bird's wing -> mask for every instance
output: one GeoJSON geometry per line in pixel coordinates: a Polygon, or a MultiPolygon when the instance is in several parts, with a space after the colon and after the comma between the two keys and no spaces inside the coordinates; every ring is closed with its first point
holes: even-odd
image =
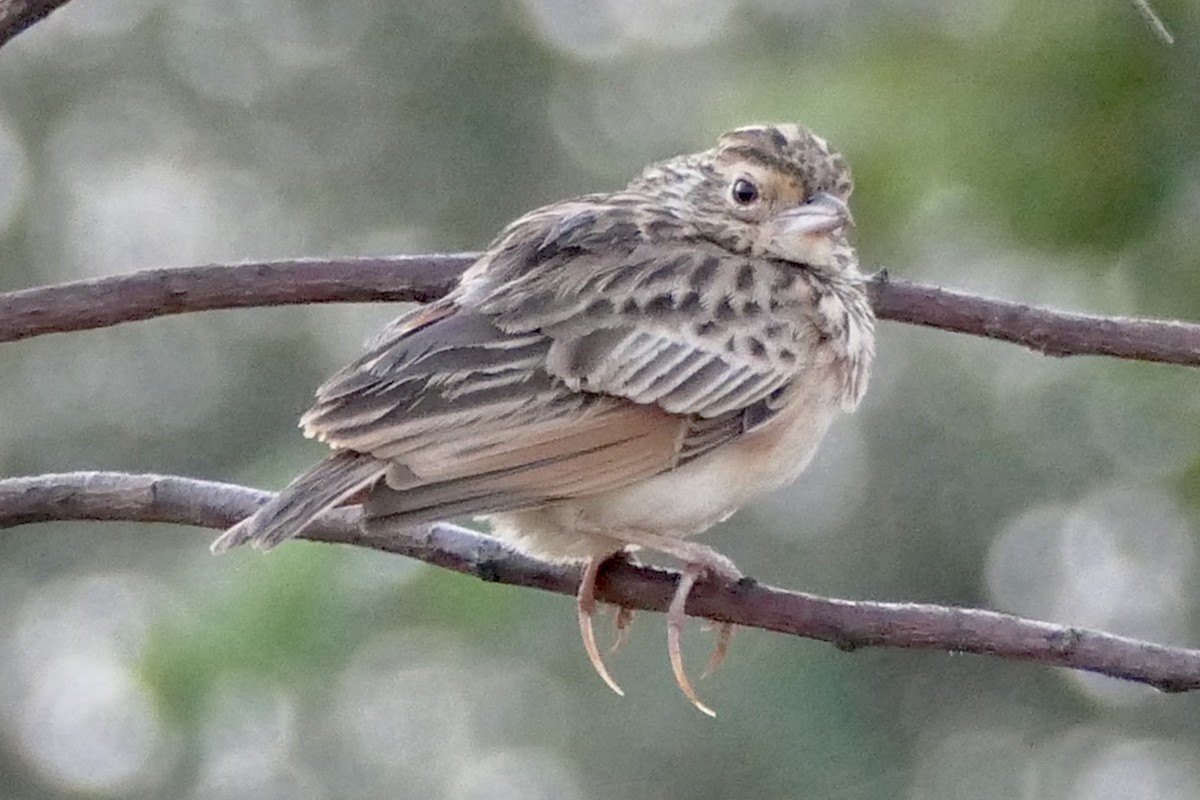
{"type": "Polygon", "coordinates": [[[598,492],[655,474],[673,465],[687,421],[652,406],[640,406],[614,397],[576,392],[544,370],[551,341],[541,333],[506,334],[484,316],[451,303],[420,312],[413,325],[397,327],[397,335],[334,377],[318,391],[317,403],[301,420],[306,432],[337,449],[358,452],[389,462],[387,484],[402,493],[407,511],[422,509],[429,519],[539,505],[550,500],[598,492]]]}
{"type": "MultiPolygon", "coordinates": [[[[399,322],[384,341],[326,383],[302,421],[305,431],[335,448],[368,454],[390,463],[384,494],[367,511],[409,522],[529,507],[628,485],[674,467],[744,433],[772,415],[793,372],[784,361],[737,337],[738,318],[785,316],[770,310],[766,271],[752,264],[711,264],[717,253],[654,255],[641,229],[612,231],[612,219],[589,210],[534,220],[515,230],[517,244],[503,238],[458,293],[399,322]]],[[[779,322],[776,339],[787,340],[790,328],[779,322]]]]}
{"type": "Polygon", "coordinates": [[[801,372],[820,365],[804,362],[826,349],[814,347],[822,334],[811,311],[819,301],[819,290],[796,265],[731,253],[694,233],[667,211],[616,207],[602,215],[583,209],[552,226],[546,237],[523,237],[540,245],[488,268],[496,279],[480,294],[477,307],[513,336],[539,331],[553,341],[547,359],[547,371],[576,389],[626,398],[638,404],[653,404],[670,413],[711,418],[750,408],[781,390],[801,372]]]}

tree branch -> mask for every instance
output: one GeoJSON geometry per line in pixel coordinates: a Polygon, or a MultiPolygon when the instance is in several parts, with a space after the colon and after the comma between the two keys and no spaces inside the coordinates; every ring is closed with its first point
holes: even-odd
{"type": "MultiPolygon", "coordinates": [[[[1171,693],[1200,689],[1200,651],[1159,645],[1081,628],[1055,625],[988,611],[917,604],[838,600],[774,588],[745,579],[735,583],[707,579],[697,584],[688,601],[689,615],[827,641],[845,650],[869,646],[901,647],[984,654],[1082,670],[1146,684],[1171,693]]],[[[0,480],[0,528],[58,520],[89,520],[162,522],[222,529],[249,515],[272,495],[244,487],[169,476],[110,473],[72,473],[0,480]]],[[[327,514],[307,529],[303,539],[367,547],[406,556],[484,580],[574,596],[579,580],[578,569],[548,564],[513,553],[493,538],[441,522],[404,535],[372,536],[356,527],[357,509],[343,508],[327,514]]],[[[598,580],[598,598],[618,606],[662,612],[667,609],[679,577],[678,573],[614,561],[598,580]]]]}
{"type": "MultiPolygon", "coordinates": [[[[154,270],[0,294],[0,343],[51,333],[85,330],[172,314],[217,309],[327,302],[429,301],[447,293],[477,254],[465,253],[366,258],[305,259],[154,270]]],[[[1011,342],[1048,355],[1103,355],[1127,359],[1195,366],[1200,365],[1200,325],[1192,323],[1083,315],[1038,308],[889,278],[882,272],[870,280],[871,299],[880,318],[1011,342]]]]}
{"type": "Polygon", "coordinates": [[[61,6],[66,4],[69,0],[0,0],[0,47],[18,34],[42,19],[61,6]]]}
{"type": "Polygon", "coordinates": [[[209,310],[312,303],[408,301],[425,302],[443,296],[454,286],[460,274],[472,263],[476,254],[443,254],[378,258],[302,259],[150,270],[98,279],[79,281],[0,294],[0,343],[51,333],[87,330],[169,315],[209,310]]]}

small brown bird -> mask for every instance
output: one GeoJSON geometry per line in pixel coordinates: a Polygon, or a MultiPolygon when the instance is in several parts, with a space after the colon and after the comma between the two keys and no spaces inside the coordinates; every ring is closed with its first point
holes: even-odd
{"type": "MultiPolygon", "coordinates": [[[[846,238],[852,184],[847,164],[824,140],[798,125],[748,126],[723,135],[714,149],[649,166],[623,190],[564,201],[531,212],[505,228],[446,298],[399,318],[386,329],[369,352],[328,380],[301,422],[305,434],[327,443],[335,452],[213,543],[214,553],[248,542],[267,549],[295,535],[321,513],[365,491],[364,526],[397,528],[472,514],[489,517],[494,534],[527,554],[553,561],[585,564],[576,602],[584,646],[598,674],[620,694],[598,653],[591,622],[598,569],[609,557],[643,547],[681,560],[684,574],[668,613],[668,649],[677,682],[689,699],[705,713],[683,668],[679,642],[690,588],[701,575],[741,577],[729,559],[688,539],[727,517],[754,496],[791,481],[803,470],[836,413],[855,409],[866,388],[873,354],[873,318],[854,250],[846,238]]],[[[722,658],[731,632],[725,625],[710,665],[722,658]]]]}

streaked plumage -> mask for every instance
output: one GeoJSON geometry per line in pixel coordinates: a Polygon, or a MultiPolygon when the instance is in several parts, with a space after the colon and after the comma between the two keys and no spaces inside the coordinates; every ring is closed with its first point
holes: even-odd
{"type": "Polygon", "coordinates": [[[663,552],[685,561],[685,579],[670,616],[672,662],[682,689],[698,704],[679,662],[678,639],[687,592],[698,574],[737,574],[730,561],[687,538],[728,516],[752,496],[791,480],[804,468],[836,412],[853,410],[865,391],[873,350],[873,320],[853,250],[844,235],[851,182],[845,162],[822,140],[799,126],[753,126],[724,135],[715,149],[650,166],[621,192],[586,196],[535,210],[507,226],[448,297],[395,321],[366,354],[327,381],[301,423],[306,434],[327,443],[335,453],[213,544],[216,552],[249,541],[266,548],[297,534],[312,517],[366,489],[365,525],[399,527],[465,515],[489,515],[496,534],[539,558],[589,562],[580,592],[581,623],[592,662],[615,689],[590,640],[591,584],[600,561],[633,545],[663,552]]]}

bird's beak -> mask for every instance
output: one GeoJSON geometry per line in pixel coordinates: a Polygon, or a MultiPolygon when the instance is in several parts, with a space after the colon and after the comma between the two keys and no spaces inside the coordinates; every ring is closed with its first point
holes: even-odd
{"type": "Polygon", "coordinates": [[[804,236],[829,234],[847,226],[854,226],[854,220],[848,207],[841,199],[824,192],[817,192],[807,203],[787,210],[775,216],[771,221],[777,236],[804,236]]]}

